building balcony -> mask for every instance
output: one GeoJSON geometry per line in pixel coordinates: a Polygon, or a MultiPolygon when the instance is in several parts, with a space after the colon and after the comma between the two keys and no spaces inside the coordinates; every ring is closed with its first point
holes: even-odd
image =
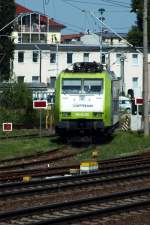
{"type": "Polygon", "coordinates": [[[18,33],[18,43],[22,43],[20,44],[24,43],[28,44],[29,43],[47,43],[47,34],[39,33],[18,33]]]}
{"type": "Polygon", "coordinates": [[[20,26],[22,25],[19,25],[17,30],[18,32],[27,33],[46,33],[47,31],[47,27],[48,26],[44,25],[33,24],[32,26],[24,25],[20,26]]]}

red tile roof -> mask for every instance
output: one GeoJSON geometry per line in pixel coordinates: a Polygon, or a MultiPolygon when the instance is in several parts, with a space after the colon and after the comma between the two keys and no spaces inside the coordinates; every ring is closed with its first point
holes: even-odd
{"type": "Polygon", "coordinates": [[[16,14],[25,13],[29,13],[33,11],[17,3],[16,4],[16,14]]]}
{"type": "Polygon", "coordinates": [[[61,36],[61,40],[62,44],[65,40],[70,40],[71,41],[73,39],[78,39],[82,36],[84,35],[81,33],[79,34],[73,34],[63,35],[61,36]]]}
{"type": "Polygon", "coordinates": [[[55,26],[65,28],[67,26],[63,26],[65,25],[59,23],[55,21],[53,20],[55,19],[49,19],[49,24],[50,26],[54,26],[57,27],[55,26]]]}
{"type": "MultiPolygon", "coordinates": [[[[17,3],[16,4],[16,14],[24,13],[28,13],[35,12],[17,3]]],[[[53,27],[61,28],[61,29],[66,27],[62,24],[58,23],[52,19],[49,19],[49,25],[53,27]]],[[[45,16],[41,16],[41,20],[42,22],[46,22],[47,21],[47,17],[45,16]]]]}

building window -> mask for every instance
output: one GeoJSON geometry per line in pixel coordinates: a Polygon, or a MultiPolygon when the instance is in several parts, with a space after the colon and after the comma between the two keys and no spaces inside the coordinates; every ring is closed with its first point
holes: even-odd
{"type": "Polygon", "coordinates": [[[105,64],[106,62],[106,56],[103,52],[102,54],[102,64],[105,64]]]}
{"type": "Polygon", "coordinates": [[[18,76],[17,79],[18,83],[24,83],[24,76],[18,76]]]}
{"type": "MultiPolygon", "coordinates": [[[[113,45],[113,38],[110,38],[110,45],[113,45]]],[[[108,40],[108,42],[109,42],[109,41],[108,40]]]]}
{"type": "Polygon", "coordinates": [[[138,88],[138,77],[133,77],[132,79],[132,83],[133,89],[136,88],[138,88]]]}
{"type": "Polygon", "coordinates": [[[32,76],[32,82],[39,82],[39,76],[32,76]]]}
{"type": "Polygon", "coordinates": [[[50,63],[56,63],[56,53],[50,53],[50,63]]]}
{"type": "Polygon", "coordinates": [[[24,62],[24,52],[20,51],[19,53],[18,51],[18,62],[20,63],[24,62]]]}
{"type": "Polygon", "coordinates": [[[22,43],[22,38],[20,33],[18,33],[18,43],[22,43]]]}
{"type": "Polygon", "coordinates": [[[52,43],[57,43],[58,41],[56,35],[57,34],[52,34],[52,43]]]}
{"type": "Polygon", "coordinates": [[[138,54],[132,54],[132,64],[137,65],[138,63],[138,54]]]}
{"type": "Polygon", "coordinates": [[[72,63],[73,55],[73,53],[67,53],[67,62],[68,64],[72,63]]]}
{"type": "Polygon", "coordinates": [[[39,52],[37,51],[33,51],[33,55],[32,56],[33,62],[38,62],[39,52]]]}
{"type": "Polygon", "coordinates": [[[55,88],[55,85],[56,77],[50,77],[50,88],[53,89],[55,88]]]}
{"type": "Polygon", "coordinates": [[[121,55],[122,54],[118,53],[116,55],[116,64],[120,64],[120,61],[121,55]]]}
{"type": "Polygon", "coordinates": [[[89,62],[89,53],[84,53],[83,56],[83,61],[85,62],[89,62]]]}

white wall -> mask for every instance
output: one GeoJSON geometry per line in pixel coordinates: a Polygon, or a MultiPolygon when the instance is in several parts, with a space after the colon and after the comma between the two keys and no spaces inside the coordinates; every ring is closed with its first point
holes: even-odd
{"type": "MultiPolygon", "coordinates": [[[[25,77],[24,81],[27,82],[32,82],[32,76],[38,76],[40,73],[40,61],[39,59],[36,63],[32,61],[32,51],[30,50],[31,51],[28,50],[24,51],[24,62],[22,63],[18,63],[18,52],[20,52],[16,50],[15,52],[14,59],[14,74],[16,77],[17,78],[19,76],[23,76],[25,77]]],[[[41,56],[42,59],[41,64],[41,75],[42,73],[41,79],[42,77],[41,82],[47,83],[48,78],[51,76],[57,76],[57,71],[58,69],[58,73],[70,66],[72,64],[67,64],[67,56],[67,52],[58,52],[58,64],[57,61],[57,56],[56,59],[56,63],[50,63],[50,51],[42,51],[41,56]]],[[[83,52],[75,52],[69,51],[68,53],[73,53],[73,62],[82,62],[83,60],[83,52]]],[[[89,61],[95,61],[99,62],[99,52],[95,53],[96,52],[90,52],[89,55],[89,61]]]]}
{"type": "MultiPolygon", "coordinates": [[[[135,53],[124,53],[125,58],[124,63],[124,74],[125,90],[126,94],[128,89],[134,89],[136,97],[143,97],[141,96],[142,92],[143,70],[143,55],[139,53],[133,52],[135,53]],[[137,64],[134,64],[133,61],[132,56],[133,58],[133,54],[138,54],[138,60],[137,64]],[[136,88],[133,85],[133,78],[137,78],[138,80],[138,84],[136,88]]],[[[121,74],[121,63],[117,63],[116,59],[116,55],[118,52],[116,53],[111,53],[110,56],[110,60],[111,70],[113,70],[120,78],[121,74]]]]}
{"type": "MultiPolygon", "coordinates": [[[[138,97],[142,97],[143,67],[143,56],[141,53],[135,52],[130,52],[128,53],[124,53],[125,57],[124,66],[124,71],[125,91],[127,95],[127,89],[132,89],[134,88],[135,94],[138,97]],[[137,54],[138,56],[138,60],[137,64],[133,64],[133,54],[137,54]],[[134,87],[133,86],[133,78],[137,78],[138,82],[137,83],[137,87],[134,87]]],[[[58,62],[54,63],[50,63],[50,50],[42,51],[41,58],[42,56],[41,67],[41,82],[48,83],[50,77],[56,77],[59,72],[67,68],[70,64],[67,64],[67,52],[61,51],[58,48],[58,62]]],[[[25,77],[24,81],[27,82],[32,82],[32,76],[39,76],[40,72],[40,61],[39,59],[37,63],[32,62],[32,52],[33,51],[29,50],[24,51],[24,62],[22,63],[18,63],[18,52],[16,49],[14,59],[14,77],[23,76],[25,77]]],[[[116,54],[121,52],[116,51],[118,52],[110,52],[110,68],[119,78],[120,76],[120,63],[117,64],[116,59],[116,54]]],[[[73,53],[73,63],[75,62],[79,62],[83,61],[83,56],[84,52],[79,50],[77,51],[71,52],[73,51],[68,51],[68,53],[73,53]]],[[[97,52],[92,51],[90,52],[89,52],[89,61],[94,61],[99,62],[100,58],[100,54],[97,50],[97,52]]],[[[85,53],[88,53],[88,52],[85,51],[85,53]]],[[[149,59],[150,61],[150,57],[149,55],[149,59]]]]}
{"type": "Polygon", "coordinates": [[[40,67],[40,63],[39,62],[35,63],[32,62],[32,51],[28,50],[27,50],[25,51],[24,52],[24,62],[22,63],[18,63],[18,51],[15,51],[14,58],[14,70],[13,72],[15,77],[17,78],[19,76],[24,76],[24,82],[32,82],[32,76],[39,76],[40,67]]]}

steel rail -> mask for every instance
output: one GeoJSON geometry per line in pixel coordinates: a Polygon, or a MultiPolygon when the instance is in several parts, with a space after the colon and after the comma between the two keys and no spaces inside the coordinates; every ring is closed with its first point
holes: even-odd
{"type": "Polygon", "coordinates": [[[12,183],[8,184],[0,185],[0,197],[1,199],[5,198],[11,198],[15,196],[28,195],[33,195],[33,193],[39,193],[47,191],[50,192],[58,191],[58,189],[63,191],[67,189],[80,187],[87,186],[85,187],[92,185],[90,186],[101,184],[105,184],[110,182],[125,181],[129,179],[139,179],[146,177],[150,177],[150,170],[145,169],[141,169],[141,168],[138,170],[134,168],[135,169],[129,170],[130,169],[120,170],[116,170],[112,172],[104,172],[85,175],[67,177],[63,177],[53,178],[42,180],[38,180],[32,181],[28,183],[12,183]]]}
{"type": "MultiPolygon", "coordinates": [[[[64,165],[56,167],[51,167],[51,163],[55,163],[53,161],[54,159],[49,159],[49,161],[48,162],[44,160],[40,160],[40,164],[44,163],[44,161],[46,165],[40,168],[26,169],[22,169],[22,168],[16,171],[16,170],[7,171],[4,170],[1,177],[1,174],[0,177],[0,181],[2,176],[3,177],[6,179],[14,180],[16,176],[16,180],[17,179],[17,175],[19,179],[21,175],[22,176],[26,174],[30,174],[30,176],[35,177],[40,177],[39,173],[42,174],[46,173],[50,176],[51,175],[62,175],[66,173],[68,173],[70,168],[80,168],[80,164],[78,163],[76,163],[68,165],[64,165]],[[49,167],[46,167],[47,164],[46,163],[50,164],[49,165],[49,167]],[[61,170],[61,172],[58,171],[61,170]],[[56,172],[57,171],[59,172],[56,172]]],[[[112,163],[110,160],[110,163],[105,164],[104,161],[98,161],[99,167],[101,170],[114,168],[119,168],[132,165],[133,164],[137,166],[137,167],[141,165],[146,163],[146,164],[150,162],[150,158],[146,158],[139,159],[127,160],[122,162],[118,161],[118,163],[112,163]]],[[[38,161],[34,162],[30,164],[38,163],[38,161]]],[[[55,152],[58,149],[54,150],[54,151],[55,152]]],[[[55,159],[56,160],[57,160],[57,156],[55,159]]],[[[67,156],[70,157],[70,156],[71,155],[67,156]]],[[[1,166],[0,169],[1,171],[1,166]]],[[[2,180],[4,181],[3,178],[2,180]]],[[[52,152],[53,153],[53,149],[52,152]]],[[[5,168],[7,168],[6,166],[5,168]]],[[[58,158],[59,160],[59,157],[58,158]]]]}
{"type": "Polygon", "coordinates": [[[20,220],[19,224],[38,225],[46,225],[60,223],[70,221],[74,219],[82,219],[98,215],[99,217],[107,215],[107,217],[109,213],[116,213],[129,210],[135,210],[135,207],[150,207],[150,198],[149,200],[150,192],[150,188],[143,189],[139,189],[128,191],[115,193],[99,197],[99,196],[92,198],[81,199],[79,200],[60,203],[51,204],[37,207],[33,207],[22,209],[7,212],[3,213],[0,213],[0,218],[1,222],[6,222],[6,224],[11,224],[12,218],[14,224],[14,220],[18,221],[19,219],[23,221],[22,224],[20,220]],[[33,218],[31,214],[38,215],[39,219],[33,218]],[[61,209],[61,214],[56,216],[55,211],[57,212],[61,209]],[[62,212],[64,209],[68,209],[68,214],[62,212]],[[48,216],[49,214],[49,219],[44,217],[45,212],[48,216]],[[131,201],[130,203],[126,202],[125,203],[126,199],[130,199],[131,201]],[[88,208],[83,211],[82,207],[86,206],[88,208]],[[92,210],[92,206],[94,206],[94,210],[92,210]],[[31,218],[32,223],[29,222],[31,218]],[[24,217],[24,220],[21,219],[24,217]],[[122,201],[120,204],[120,200],[122,201]],[[108,204],[108,206],[105,205],[108,204]]]}
{"type": "Polygon", "coordinates": [[[13,158],[9,159],[5,161],[0,161],[0,170],[5,169],[11,169],[15,167],[15,168],[23,166],[26,166],[39,162],[39,163],[43,161],[38,158],[44,156],[45,157],[49,155],[50,157],[51,155],[51,154],[55,153],[60,150],[65,149],[66,146],[62,145],[64,146],[55,147],[44,153],[38,153],[35,155],[31,155],[23,157],[13,158]],[[27,162],[29,161],[25,162],[20,162],[22,159],[22,161],[27,160],[34,160],[36,161],[27,162]],[[8,162],[9,164],[9,165],[4,165],[4,163],[5,163],[8,162]],[[10,165],[13,161],[15,163],[11,165],[10,165]],[[15,162],[18,161],[17,163],[15,162]]]}

